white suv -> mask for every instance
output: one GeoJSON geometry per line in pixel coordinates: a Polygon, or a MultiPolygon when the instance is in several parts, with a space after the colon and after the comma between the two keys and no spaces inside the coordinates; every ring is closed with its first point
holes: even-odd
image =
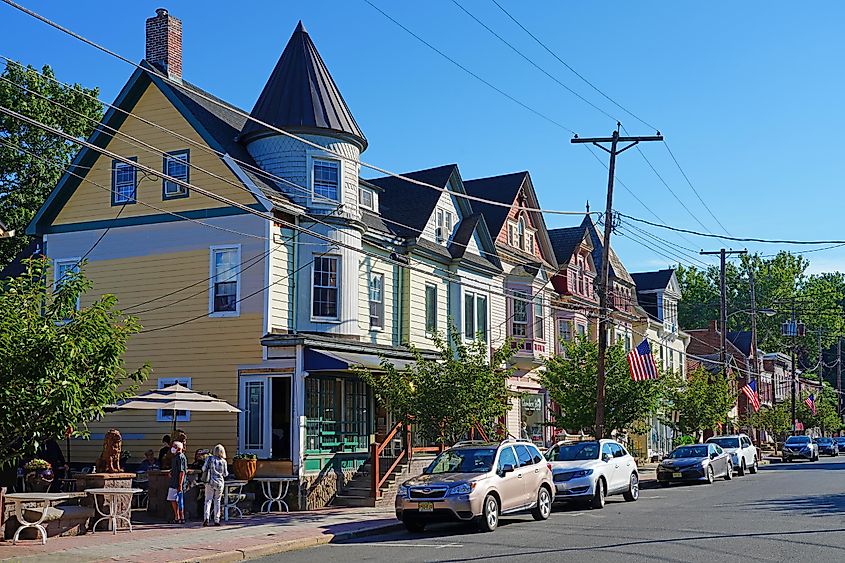
{"type": "Polygon", "coordinates": [[[552,467],[552,474],[556,493],[555,501],[579,501],[588,503],[594,508],[604,508],[606,496],[617,494],[623,494],[626,501],[637,501],[639,494],[639,475],[635,460],[622,445],[613,440],[602,439],[598,441],[587,441],[572,443],[558,443],[547,451],[546,456],[552,467]]]}
{"type": "Polygon", "coordinates": [[[758,467],[757,449],[753,444],[748,436],[744,434],[715,436],[708,439],[706,443],[713,443],[718,445],[731,456],[732,464],[734,469],[740,476],[744,476],[747,471],[753,474],[757,473],[758,467]]]}

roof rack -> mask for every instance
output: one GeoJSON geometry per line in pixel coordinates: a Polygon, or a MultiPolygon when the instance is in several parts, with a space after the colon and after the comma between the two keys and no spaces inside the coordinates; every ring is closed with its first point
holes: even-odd
{"type": "Polygon", "coordinates": [[[482,440],[463,440],[455,443],[450,447],[456,447],[461,446],[472,445],[489,444],[490,442],[482,440]]]}
{"type": "Polygon", "coordinates": [[[511,436],[509,436],[501,441],[500,444],[511,443],[519,442],[526,443],[533,443],[532,441],[524,438],[518,438],[511,436]]]}

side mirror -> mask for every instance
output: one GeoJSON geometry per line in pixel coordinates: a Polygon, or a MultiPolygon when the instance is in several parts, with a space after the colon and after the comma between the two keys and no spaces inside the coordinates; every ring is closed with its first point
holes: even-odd
{"type": "Polygon", "coordinates": [[[607,462],[609,462],[612,458],[613,457],[609,454],[606,453],[602,454],[602,461],[607,462]]]}
{"type": "Polygon", "coordinates": [[[509,473],[514,471],[514,466],[510,464],[507,464],[503,465],[499,473],[503,476],[509,473]]]}

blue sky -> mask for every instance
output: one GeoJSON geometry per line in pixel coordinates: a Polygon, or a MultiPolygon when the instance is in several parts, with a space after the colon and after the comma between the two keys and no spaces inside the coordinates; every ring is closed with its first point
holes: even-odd
{"type": "MultiPolygon", "coordinates": [[[[836,215],[843,186],[838,143],[833,138],[845,121],[841,102],[844,4],[824,1],[802,9],[788,2],[694,3],[668,2],[502,2],[506,8],[569,64],[620,103],[659,128],[703,198],[733,235],[793,239],[844,239],[836,215]]],[[[304,22],[370,143],[363,160],[400,172],[457,161],[465,179],[529,169],[543,208],[580,211],[588,199],[594,210],[603,207],[607,171],[582,147],[569,144],[570,134],[513,103],[428,49],[361,0],[261,2],[120,2],[55,2],[24,0],[25,5],[136,61],[144,56],[144,21],[161,5],[183,20],[185,78],[249,111],[299,19],[304,22]]],[[[584,136],[609,135],[616,122],[585,104],[519,57],[448,0],[406,3],[372,0],[376,4],[468,68],[517,99],[584,136]]],[[[0,54],[37,66],[50,63],[61,80],[100,86],[105,101],[111,101],[133,68],[0,3],[0,54]]],[[[633,135],[654,133],[604,99],[549,55],[488,0],[458,0],[548,72],[620,120],[633,135]]],[[[631,271],[664,267],[676,261],[677,248],[651,237],[659,237],[692,250],[719,248],[723,243],[641,226],[649,235],[624,226],[614,245],[631,271]],[[667,258],[641,245],[643,239],[671,256],[667,258]]],[[[619,158],[617,175],[662,220],[674,226],[703,230],[662,184],[634,148],[619,158]]],[[[641,148],[675,193],[710,232],[721,232],[674,165],[662,143],[648,143],[641,148]]],[[[813,271],[845,269],[844,248],[808,254],[813,271]]],[[[614,208],[629,215],[654,220],[654,216],[620,186],[614,208]]],[[[575,225],[581,218],[546,215],[548,227],[575,225]]],[[[775,252],[779,247],[726,242],[726,247],[775,252]]]]}

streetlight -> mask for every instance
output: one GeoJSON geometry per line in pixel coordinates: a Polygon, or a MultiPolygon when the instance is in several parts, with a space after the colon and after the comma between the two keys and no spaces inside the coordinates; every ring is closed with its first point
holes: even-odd
{"type": "MultiPolygon", "coordinates": [[[[756,309],[756,313],[771,317],[777,314],[777,311],[771,308],[760,308],[756,309]]],[[[755,310],[751,309],[744,309],[731,312],[728,316],[728,318],[736,314],[742,313],[751,314],[755,313],[755,310]]]]}

